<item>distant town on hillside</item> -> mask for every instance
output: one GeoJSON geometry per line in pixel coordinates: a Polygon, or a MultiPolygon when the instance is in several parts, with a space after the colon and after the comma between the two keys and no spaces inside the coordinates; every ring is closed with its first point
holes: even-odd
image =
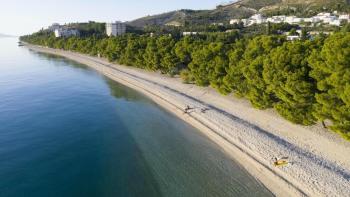
{"type": "Polygon", "coordinates": [[[259,26],[262,31],[265,31],[268,27],[272,34],[283,34],[287,36],[287,40],[296,40],[300,39],[304,31],[311,38],[316,35],[323,33],[324,34],[330,34],[335,30],[348,25],[350,21],[350,15],[347,13],[335,11],[333,12],[322,12],[310,17],[298,17],[294,15],[278,15],[267,17],[261,13],[255,14],[248,18],[244,18],[240,19],[236,18],[231,19],[225,23],[215,23],[200,25],[192,25],[190,28],[179,23],[171,23],[161,26],[146,26],[143,28],[137,28],[132,26],[127,22],[118,21],[109,23],[98,23],[90,21],[89,23],[81,23],[61,25],[56,22],[43,31],[53,32],[56,38],[63,37],[95,35],[118,36],[128,33],[151,34],[149,35],[160,34],[177,34],[177,36],[191,36],[208,32],[226,32],[239,31],[245,33],[254,33],[259,26]]]}

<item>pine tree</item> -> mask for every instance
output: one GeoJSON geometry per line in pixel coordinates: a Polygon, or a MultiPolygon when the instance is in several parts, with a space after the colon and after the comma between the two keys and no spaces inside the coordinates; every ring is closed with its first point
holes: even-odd
{"type": "Polygon", "coordinates": [[[189,65],[190,70],[194,78],[197,85],[204,86],[210,85],[215,88],[219,89],[222,84],[223,86],[223,79],[226,74],[226,67],[228,67],[228,60],[226,54],[225,47],[223,43],[217,43],[213,42],[213,43],[203,45],[201,49],[196,50],[192,55],[193,61],[189,65]]]}
{"type": "Polygon", "coordinates": [[[278,102],[273,105],[277,112],[287,119],[295,123],[306,125],[312,125],[316,120],[312,113],[315,101],[314,97],[316,88],[316,81],[309,76],[310,68],[308,64],[307,59],[311,51],[312,45],[310,42],[289,42],[284,44],[284,45],[273,50],[265,61],[263,75],[265,81],[268,86],[268,91],[274,94],[278,98],[278,102]]]}
{"type": "Polygon", "coordinates": [[[159,69],[160,67],[160,57],[157,46],[156,39],[154,38],[150,38],[148,41],[144,56],[145,63],[145,67],[150,70],[152,70],[154,71],[159,69]]]}
{"type": "Polygon", "coordinates": [[[225,94],[232,92],[236,95],[240,97],[243,97],[247,92],[247,81],[245,77],[243,75],[243,70],[242,65],[244,64],[240,64],[240,61],[242,61],[245,50],[246,41],[244,40],[240,40],[235,43],[229,51],[228,54],[229,62],[229,66],[226,70],[227,74],[224,78],[223,81],[225,86],[224,91],[225,94]]]}
{"type": "Polygon", "coordinates": [[[161,60],[160,58],[160,69],[162,73],[167,73],[171,75],[174,75],[178,73],[179,60],[176,55],[175,52],[175,40],[170,36],[161,36],[157,41],[157,46],[161,60]]]}
{"type": "Polygon", "coordinates": [[[262,75],[263,71],[263,66],[266,55],[270,53],[271,50],[279,46],[284,42],[279,37],[273,36],[260,36],[255,38],[248,43],[247,47],[243,56],[243,60],[241,61],[239,66],[242,70],[243,75],[245,78],[247,87],[247,91],[245,96],[249,99],[253,106],[260,109],[264,109],[272,107],[275,101],[275,97],[271,93],[267,91],[267,85],[264,80],[262,75]]]}
{"type": "Polygon", "coordinates": [[[327,38],[321,51],[315,51],[309,59],[312,70],[310,75],[317,80],[317,88],[319,92],[316,95],[317,104],[315,106],[315,111],[314,115],[321,121],[327,120],[331,120],[334,124],[330,127],[337,132],[341,133],[345,138],[350,139],[350,34],[344,33],[338,33],[327,38]]]}

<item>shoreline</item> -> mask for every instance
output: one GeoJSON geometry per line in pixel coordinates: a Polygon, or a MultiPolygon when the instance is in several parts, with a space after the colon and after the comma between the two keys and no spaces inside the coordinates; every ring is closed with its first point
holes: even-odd
{"type": "Polygon", "coordinates": [[[29,45],[25,47],[38,52],[48,53],[65,57],[91,67],[109,78],[136,90],[144,94],[161,106],[195,127],[217,144],[233,159],[239,163],[252,175],[277,196],[350,196],[350,143],[322,130],[320,126],[306,127],[295,125],[284,120],[271,111],[259,111],[252,108],[245,101],[221,96],[209,88],[201,88],[193,85],[183,84],[179,80],[143,70],[109,63],[102,59],[97,58],[71,52],[29,45]],[[292,164],[281,168],[273,167],[272,157],[288,156],[292,164]],[[191,113],[187,114],[182,113],[186,105],[196,108],[191,113]],[[209,108],[206,113],[200,111],[205,108],[209,108]]]}

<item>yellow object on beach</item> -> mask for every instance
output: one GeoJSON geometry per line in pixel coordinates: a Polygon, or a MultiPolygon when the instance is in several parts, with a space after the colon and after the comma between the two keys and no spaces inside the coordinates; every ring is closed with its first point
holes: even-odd
{"type": "Polygon", "coordinates": [[[275,161],[274,164],[276,166],[284,166],[288,164],[289,162],[285,160],[277,160],[279,161],[275,161]]]}

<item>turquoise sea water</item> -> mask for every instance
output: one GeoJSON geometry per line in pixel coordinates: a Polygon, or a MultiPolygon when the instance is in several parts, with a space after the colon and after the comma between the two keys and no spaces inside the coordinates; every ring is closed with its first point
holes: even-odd
{"type": "Polygon", "coordinates": [[[227,156],[213,143],[192,127],[161,108],[143,95],[108,79],[82,65],[60,57],[36,53],[24,48],[17,47],[16,38],[0,39],[0,197],[67,197],[80,196],[84,197],[135,196],[180,196],[271,196],[271,193],[252,177],[239,165],[227,156]]]}

